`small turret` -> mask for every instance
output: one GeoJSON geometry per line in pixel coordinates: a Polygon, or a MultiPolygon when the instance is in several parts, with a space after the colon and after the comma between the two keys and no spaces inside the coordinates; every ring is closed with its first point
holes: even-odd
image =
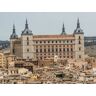
{"type": "Polygon", "coordinates": [[[23,30],[21,35],[33,35],[31,30],[29,30],[27,18],[26,20],[25,29],[23,30]]]}
{"type": "Polygon", "coordinates": [[[16,35],[15,25],[13,23],[13,31],[10,37],[10,39],[17,39],[18,37],[18,35],[16,35]]]}
{"type": "Polygon", "coordinates": [[[63,22],[62,32],[61,35],[66,35],[64,24],[63,22]]]}
{"type": "Polygon", "coordinates": [[[80,27],[79,17],[77,20],[77,26],[75,30],[74,29],[74,34],[84,34],[82,29],[80,27]]]}

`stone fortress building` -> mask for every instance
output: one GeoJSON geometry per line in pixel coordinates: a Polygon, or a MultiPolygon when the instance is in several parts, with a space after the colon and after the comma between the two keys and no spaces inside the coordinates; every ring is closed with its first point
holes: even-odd
{"type": "Polygon", "coordinates": [[[73,33],[72,34],[68,34],[65,32],[64,23],[63,25],[61,34],[49,35],[34,35],[30,29],[29,30],[27,19],[26,20],[25,28],[22,32],[20,37],[18,37],[17,33],[16,35],[15,25],[13,25],[13,32],[10,37],[10,47],[11,47],[10,49],[11,55],[15,55],[16,57],[24,59],[41,60],[50,59],[56,57],[60,58],[61,59],[69,59],[80,60],[80,61],[84,60],[84,35],[83,31],[80,27],[80,23],[78,18],[77,22],[77,26],[73,33]]]}

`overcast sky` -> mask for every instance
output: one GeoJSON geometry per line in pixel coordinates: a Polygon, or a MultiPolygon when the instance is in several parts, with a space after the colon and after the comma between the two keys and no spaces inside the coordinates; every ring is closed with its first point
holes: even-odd
{"type": "Polygon", "coordinates": [[[96,13],[79,13],[81,12],[77,13],[75,13],[71,12],[73,13],[67,12],[69,13],[64,12],[60,13],[60,12],[53,13],[55,12],[47,13],[43,13],[39,12],[38,14],[38,12],[34,13],[35,12],[27,13],[29,12],[25,13],[21,13],[22,12],[18,13],[0,13],[0,40],[9,40],[9,38],[12,33],[13,22],[14,24],[15,22],[16,32],[20,37],[22,30],[24,30],[25,26],[25,21],[27,17],[28,20],[29,28],[32,30],[33,34],[60,34],[62,31],[62,26],[63,22],[64,22],[66,33],[69,34],[73,33],[75,28],[76,28],[77,20],[78,17],[80,20],[80,24],[82,29],[83,29],[85,37],[86,36],[96,36],[96,13]]]}

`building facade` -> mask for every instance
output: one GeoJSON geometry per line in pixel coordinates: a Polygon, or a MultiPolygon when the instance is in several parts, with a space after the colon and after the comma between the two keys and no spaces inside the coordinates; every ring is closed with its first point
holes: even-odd
{"type": "Polygon", "coordinates": [[[4,54],[0,49],[0,68],[5,68],[7,63],[7,62],[6,58],[4,54]]]}
{"type": "Polygon", "coordinates": [[[16,57],[24,59],[41,60],[54,58],[56,56],[61,59],[71,59],[80,60],[84,60],[84,35],[83,31],[80,27],[80,23],[78,18],[77,22],[77,26],[73,33],[72,34],[68,34],[65,32],[64,23],[63,25],[61,34],[53,35],[34,35],[30,29],[29,30],[27,19],[26,21],[25,28],[22,32],[20,37],[17,36],[19,35],[16,35],[15,25],[13,25],[13,32],[10,37],[10,49],[11,55],[16,55],[16,57]]]}

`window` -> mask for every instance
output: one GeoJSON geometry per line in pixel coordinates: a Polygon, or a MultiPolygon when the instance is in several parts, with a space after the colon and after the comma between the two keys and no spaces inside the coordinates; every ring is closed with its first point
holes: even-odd
{"type": "Polygon", "coordinates": [[[69,56],[66,57],[69,58],[69,56]]]}
{"type": "Polygon", "coordinates": [[[81,55],[79,55],[79,58],[81,58],[81,55]]]}
{"type": "Polygon", "coordinates": [[[80,40],[79,43],[80,44],[81,44],[80,40]]]}
{"type": "Polygon", "coordinates": [[[42,57],[39,58],[42,60],[42,57]]]}
{"type": "Polygon", "coordinates": [[[48,49],[48,52],[50,52],[50,49],[48,49]]]}
{"type": "Polygon", "coordinates": [[[42,43],[42,41],[39,42],[42,43]]]}
{"type": "Polygon", "coordinates": [[[29,49],[27,49],[27,52],[29,52],[29,49]]]}
{"type": "Polygon", "coordinates": [[[44,52],[46,52],[46,49],[44,49],[44,52]]]}
{"type": "Polygon", "coordinates": [[[13,54],[15,54],[15,49],[13,49],[13,54]]]}
{"type": "Polygon", "coordinates": [[[54,43],[54,41],[51,42],[54,43]]]}
{"type": "Polygon", "coordinates": [[[71,42],[72,44],[72,39],[71,42]]]}
{"type": "Polygon", "coordinates": [[[80,39],[81,39],[80,35],[79,38],[80,39]]]}
{"type": "Polygon", "coordinates": [[[71,48],[71,51],[73,51],[73,48],[71,48]]]}
{"type": "Polygon", "coordinates": [[[29,41],[29,38],[27,36],[27,41],[29,41]]]}
{"type": "Polygon", "coordinates": [[[40,49],[40,52],[42,52],[42,49],[40,49]]]}
{"type": "Polygon", "coordinates": [[[58,52],[58,49],[56,47],[56,52],[58,52]]]}
{"type": "Polygon", "coordinates": [[[65,52],[65,48],[63,48],[64,53],[65,52]]]}
{"type": "Polygon", "coordinates": [[[28,30],[27,33],[28,35],[28,30]]]}
{"type": "Polygon", "coordinates": [[[79,51],[81,51],[81,47],[79,47],[79,51]]]}
{"type": "Polygon", "coordinates": [[[38,49],[36,49],[36,52],[38,52],[38,49]]]}
{"type": "Polygon", "coordinates": [[[27,45],[29,45],[29,42],[27,40],[27,45]]]}
{"type": "Polygon", "coordinates": [[[67,39],[67,44],[69,42],[67,39]]]}
{"type": "Polygon", "coordinates": [[[67,51],[69,51],[69,48],[67,48],[67,51]]]}
{"type": "Polygon", "coordinates": [[[59,50],[61,53],[61,48],[59,50]]]}
{"type": "Polygon", "coordinates": [[[46,43],[46,41],[43,42],[46,43]]]}
{"type": "Polygon", "coordinates": [[[38,43],[38,41],[35,42],[38,43]]]}
{"type": "Polygon", "coordinates": [[[47,42],[50,43],[50,41],[47,42]]]}
{"type": "Polygon", "coordinates": [[[52,52],[54,52],[54,48],[52,48],[52,52]]]}
{"type": "Polygon", "coordinates": [[[56,43],[58,42],[56,41],[55,41],[56,43]]]}

